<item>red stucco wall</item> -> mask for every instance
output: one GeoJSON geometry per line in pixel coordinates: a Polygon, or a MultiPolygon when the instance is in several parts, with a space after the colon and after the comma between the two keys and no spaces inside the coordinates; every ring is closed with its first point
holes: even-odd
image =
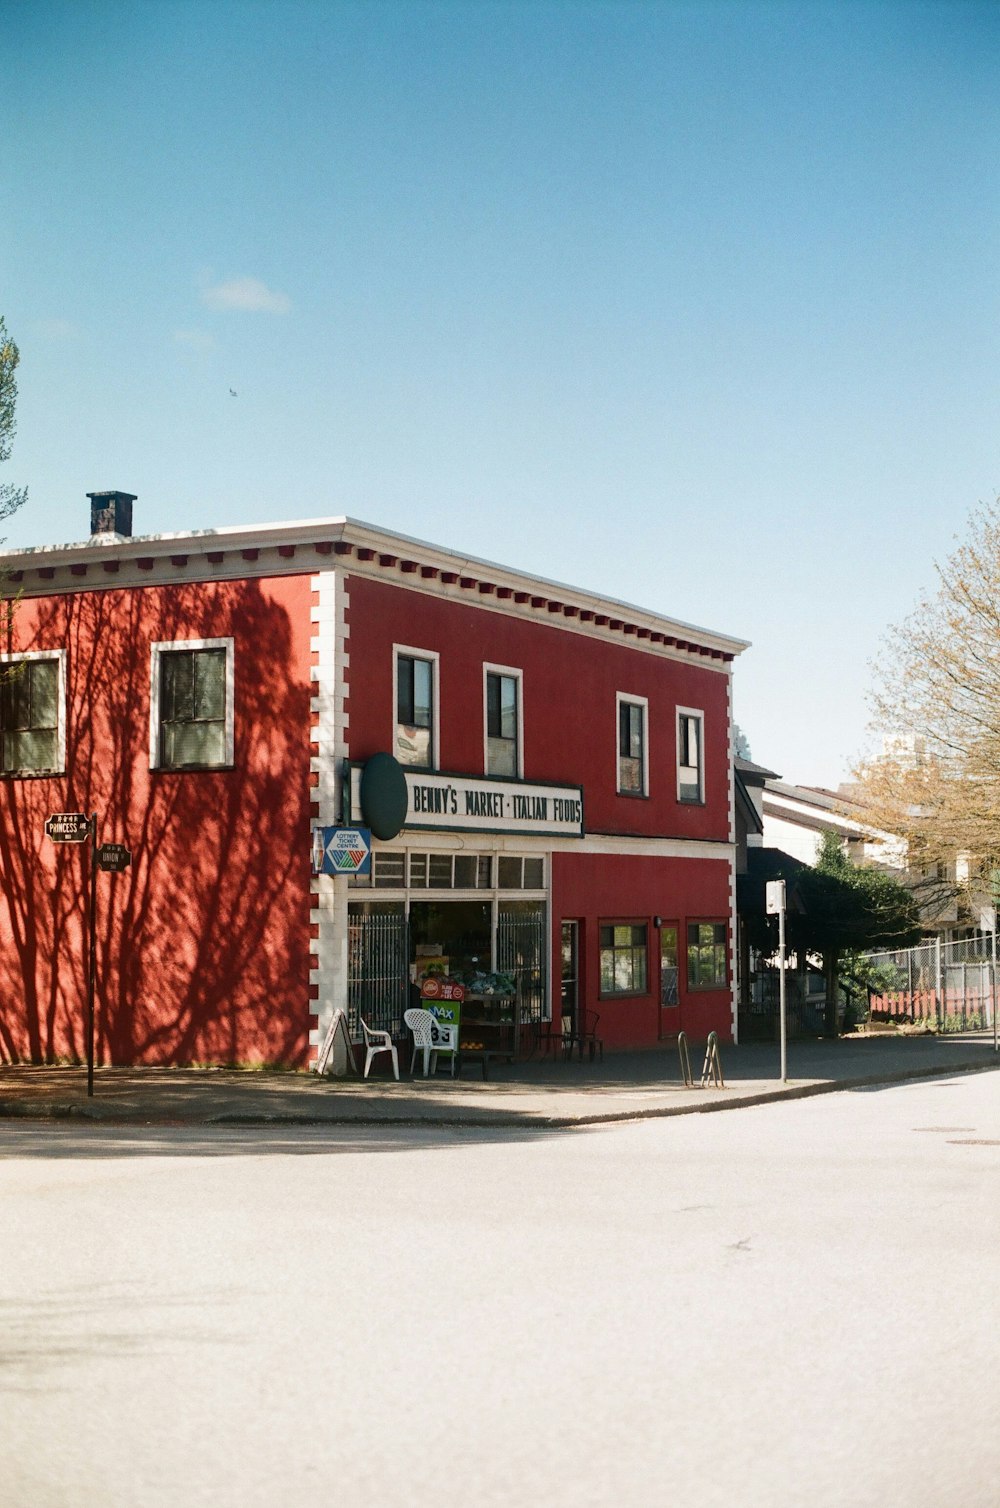
{"type": "Polygon", "coordinates": [[[284,578],[81,593],[22,602],[6,650],[67,650],[67,772],[58,778],[0,779],[0,858],[4,887],[0,907],[0,1042],[7,1057],[43,1060],[84,1055],[84,850],[51,843],[42,832],[51,811],[98,811],[101,840],[125,842],[134,856],[125,875],[98,875],[98,1062],[307,1062],[309,1021],[309,578],[284,578]],[[235,639],[235,769],[206,774],[149,771],[150,643],[232,635],[235,639]]]}
{"type": "Polygon", "coordinates": [[[553,1010],[558,1015],[560,964],[560,929],[562,920],[581,920],[581,1001],[586,1008],[600,1013],[599,1034],[610,1047],[641,1046],[682,1029],[697,1040],[715,1029],[722,1040],[732,1040],[731,990],[687,989],[686,928],[689,921],[730,922],[729,869],[728,860],[559,853],[552,858],[553,1010]],[[644,996],[600,998],[599,926],[615,922],[645,922],[649,929],[649,990],[644,996]],[[659,936],[652,922],[658,914],[665,924],[679,925],[679,1007],[661,1010],[659,1004],[660,965],[659,936]]]}
{"type": "Polygon", "coordinates": [[[379,751],[393,751],[394,727],[392,645],[396,643],[440,653],[440,768],[453,773],[483,774],[483,666],[486,661],[523,671],[524,779],[579,784],[585,787],[585,816],[587,831],[729,839],[727,676],[696,663],[683,663],[628,647],[353,575],[348,581],[350,756],[358,762],[379,751]],[[649,698],[650,798],[617,795],[617,692],[649,698]],[[676,706],[705,711],[705,805],[680,804],[676,798],[676,706]]]}

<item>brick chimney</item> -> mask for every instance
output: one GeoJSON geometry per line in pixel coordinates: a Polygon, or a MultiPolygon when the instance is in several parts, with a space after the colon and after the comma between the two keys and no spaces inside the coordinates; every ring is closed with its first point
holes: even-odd
{"type": "Polygon", "coordinates": [[[91,538],[97,535],[112,534],[127,537],[132,535],[132,505],[137,496],[116,490],[87,493],[91,503],[91,538]]]}

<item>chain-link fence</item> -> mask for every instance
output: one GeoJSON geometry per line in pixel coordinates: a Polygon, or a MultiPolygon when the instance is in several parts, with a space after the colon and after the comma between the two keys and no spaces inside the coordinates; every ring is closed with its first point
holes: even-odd
{"type": "Polygon", "coordinates": [[[996,1007],[998,971],[992,934],[983,934],[949,943],[933,940],[909,949],[870,953],[869,1006],[872,1020],[934,1023],[940,1030],[960,1030],[992,1027],[996,1007]]]}

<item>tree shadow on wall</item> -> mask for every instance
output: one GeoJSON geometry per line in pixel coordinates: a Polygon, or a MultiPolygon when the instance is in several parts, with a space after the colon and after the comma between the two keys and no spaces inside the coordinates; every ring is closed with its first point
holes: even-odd
{"type": "Polygon", "coordinates": [[[133,863],[124,874],[97,874],[97,1061],[117,1063],[257,1062],[303,1064],[309,1038],[309,683],[293,677],[296,658],[288,612],[254,581],[93,592],[23,604],[15,628],[17,650],[66,649],[66,774],[55,778],[9,779],[0,783],[0,857],[5,885],[0,923],[0,1046],[11,1061],[79,1060],[85,1053],[86,951],[89,859],[84,845],[54,844],[44,836],[44,819],[55,810],[97,812],[100,839],[126,843],[133,863]],[[221,771],[150,770],[151,643],[231,636],[235,639],[235,768],[221,771]]]}

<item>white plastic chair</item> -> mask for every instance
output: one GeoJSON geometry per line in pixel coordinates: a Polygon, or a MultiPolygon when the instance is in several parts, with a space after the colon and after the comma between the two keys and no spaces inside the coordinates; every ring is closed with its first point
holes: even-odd
{"type": "Polygon", "coordinates": [[[418,1053],[423,1052],[423,1076],[436,1072],[437,1058],[441,1053],[450,1056],[451,1074],[454,1078],[456,1056],[458,1052],[458,1027],[453,1024],[442,1023],[428,1009],[410,1008],[404,1012],[404,1022],[413,1035],[413,1051],[410,1068],[412,1074],[418,1053]]]}
{"type": "Polygon", "coordinates": [[[366,1056],[364,1070],[364,1076],[367,1080],[372,1061],[380,1053],[387,1052],[391,1054],[392,1065],[395,1079],[399,1081],[399,1073],[397,1049],[393,1043],[389,1032],[371,1029],[363,1019],[359,1017],[360,1022],[364,1035],[366,1050],[366,1056]]]}

